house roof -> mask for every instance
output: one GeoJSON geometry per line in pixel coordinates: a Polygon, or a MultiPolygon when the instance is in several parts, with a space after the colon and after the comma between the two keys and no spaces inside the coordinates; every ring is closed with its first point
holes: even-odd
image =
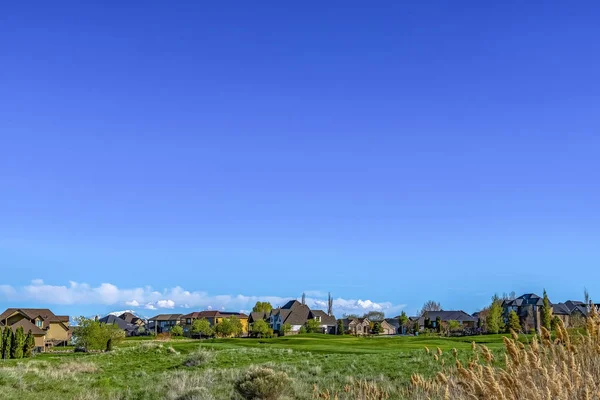
{"type": "Polygon", "coordinates": [[[474,317],[461,310],[455,311],[428,311],[418,320],[423,323],[426,317],[431,321],[435,321],[439,317],[443,321],[448,321],[453,320],[461,322],[477,322],[477,318],[474,317]]]}
{"type": "Polygon", "coordinates": [[[252,322],[266,319],[267,315],[267,313],[263,312],[251,312],[249,318],[250,320],[251,318],[252,322]]]}
{"type": "Polygon", "coordinates": [[[143,319],[129,312],[122,313],[124,314],[119,315],[119,317],[129,323],[134,323],[143,319]]]}
{"type": "Polygon", "coordinates": [[[300,303],[296,300],[292,300],[288,302],[282,307],[273,310],[271,315],[280,317],[283,324],[287,323],[291,325],[301,325],[305,324],[309,317],[310,311],[309,307],[300,303]]]}
{"type": "Polygon", "coordinates": [[[99,322],[107,324],[116,324],[120,329],[125,331],[132,332],[137,331],[138,327],[136,325],[129,323],[123,319],[110,314],[100,319],[99,318],[99,322]]]}
{"type": "Polygon", "coordinates": [[[398,328],[400,327],[400,323],[398,318],[386,318],[384,321],[396,328],[398,328]]]}
{"type": "Polygon", "coordinates": [[[552,313],[556,315],[569,315],[571,314],[571,310],[567,307],[565,303],[557,303],[552,305],[552,313]]]}
{"type": "Polygon", "coordinates": [[[502,303],[503,306],[515,306],[520,307],[524,305],[530,305],[543,306],[543,299],[537,295],[532,293],[527,293],[529,294],[524,294],[520,296],[515,299],[509,300],[504,300],[502,303]]]}
{"type": "Polygon", "coordinates": [[[331,315],[331,316],[321,310],[310,310],[309,317],[310,318],[320,317],[322,326],[323,325],[332,326],[336,326],[337,322],[335,316],[331,315]]]}
{"type": "Polygon", "coordinates": [[[209,318],[222,317],[224,318],[233,316],[240,318],[248,318],[247,314],[236,312],[227,312],[214,310],[207,310],[205,311],[193,312],[182,316],[181,319],[188,319],[188,318],[192,319],[209,318]]]}
{"type": "Polygon", "coordinates": [[[11,325],[11,329],[12,329],[14,333],[18,327],[23,327],[23,329],[26,335],[29,331],[31,331],[33,335],[42,336],[46,334],[46,331],[38,327],[30,321],[27,319],[22,319],[17,322],[11,325]]]}
{"type": "Polygon", "coordinates": [[[4,320],[12,315],[16,312],[18,312],[27,317],[28,319],[33,320],[39,317],[45,321],[52,322],[69,322],[69,316],[56,316],[52,311],[48,309],[28,308],[7,308],[0,316],[0,320],[4,320]]]}
{"type": "Polygon", "coordinates": [[[182,314],[160,314],[156,316],[149,319],[151,321],[166,321],[179,320],[182,316],[182,314]]]}

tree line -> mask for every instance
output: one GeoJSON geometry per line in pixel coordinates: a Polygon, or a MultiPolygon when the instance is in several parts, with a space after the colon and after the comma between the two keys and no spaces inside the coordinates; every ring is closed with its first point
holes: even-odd
{"type": "Polygon", "coordinates": [[[5,327],[0,336],[0,351],[2,359],[19,359],[32,357],[35,346],[35,339],[30,329],[27,335],[25,335],[23,327],[17,327],[14,332],[10,327],[5,327]]]}

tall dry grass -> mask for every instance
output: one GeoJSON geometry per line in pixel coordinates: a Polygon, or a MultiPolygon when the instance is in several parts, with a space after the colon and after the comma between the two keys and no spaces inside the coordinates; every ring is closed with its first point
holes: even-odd
{"type": "Polygon", "coordinates": [[[518,335],[513,332],[511,338],[504,338],[506,352],[503,367],[493,366],[493,354],[484,346],[478,346],[473,343],[473,354],[469,363],[464,365],[456,358],[454,367],[444,369],[434,379],[425,379],[419,375],[412,375],[411,382],[410,397],[414,399],[464,399],[475,400],[479,399],[500,400],[600,400],[600,319],[593,306],[587,321],[585,334],[570,335],[561,321],[557,328],[553,339],[549,331],[542,329],[541,337],[534,337],[530,343],[526,345],[518,341],[518,335]]]}

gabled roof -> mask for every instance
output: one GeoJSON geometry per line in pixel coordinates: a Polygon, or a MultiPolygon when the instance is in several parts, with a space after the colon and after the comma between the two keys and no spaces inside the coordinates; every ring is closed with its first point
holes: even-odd
{"type": "Polygon", "coordinates": [[[129,332],[133,332],[137,331],[138,327],[136,325],[129,323],[123,319],[120,318],[113,315],[107,315],[99,320],[99,322],[107,324],[115,324],[122,330],[128,331],[129,332]]]}
{"type": "Polygon", "coordinates": [[[158,315],[149,319],[149,320],[154,321],[166,321],[179,320],[182,316],[182,314],[161,314],[159,315],[158,315]]]}
{"type": "Polygon", "coordinates": [[[35,325],[27,319],[22,319],[17,322],[11,325],[11,329],[12,329],[14,333],[18,327],[23,327],[25,334],[26,334],[30,331],[31,331],[33,335],[38,335],[38,336],[42,335],[42,336],[46,334],[46,332],[35,325]]]}
{"type": "Polygon", "coordinates": [[[251,312],[249,317],[252,321],[253,322],[266,319],[267,317],[267,313],[263,312],[251,312]]]}
{"type": "Polygon", "coordinates": [[[129,323],[134,323],[143,319],[129,312],[122,313],[124,314],[119,315],[119,317],[129,323]]]}
{"type": "Polygon", "coordinates": [[[321,323],[323,325],[332,326],[336,326],[337,322],[335,316],[331,316],[321,310],[310,310],[309,317],[309,318],[313,319],[316,317],[320,317],[321,323]]]}
{"type": "Polygon", "coordinates": [[[569,315],[571,314],[571,310],[563,303],[557,303],[552,305],[552,313],[556,315],[569,315]]]}
{"type": "Polygon", "coordinates": [[[400,323],[398,318],[387,318],[383,320],[397,329],[400,327],[400,323]]]}
{"type": "Polygon", "coordinates": [[[52,311],[48,309],[26,308],[7,308],[0,316],[0,320],[4,320],[12,315],[16,312],[20,313],[29,319],[34,320],[39,317],[45,321],[52,322],[69,322],[69,316],[56,316],[52,311]]]}

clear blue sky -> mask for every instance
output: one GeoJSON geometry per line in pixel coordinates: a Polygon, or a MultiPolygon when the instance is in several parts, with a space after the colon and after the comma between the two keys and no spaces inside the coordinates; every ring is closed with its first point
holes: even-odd
{"type": "Polygon", "coordinates": [[[169,300],[176,286],[211,299],[191,306],[220,305],[217,295],[296,297],[304,291],[331,291],[336,298],[389,303],[395,313],[403,304],[410,315],[429,297],[440,301],[445,308],[474,311],[487,303],[493,292],[548,292],[553,302],[582,297],[583,286],[600,297],[600,31],[598,2],[390,2],[323,1],[285,2],[163,2],[43,2],[3,4],[0,13],[0,269],[0,305],[46,305],[65,313],[102,312],[121,307],[134,294],[115,295],[115,301],[56,299],[74,289],[96,293],[103,282],[133,291],[150,286],[137,302],[169,300]],[[34,296],[36,286],[46,295],[34,296]]]}

